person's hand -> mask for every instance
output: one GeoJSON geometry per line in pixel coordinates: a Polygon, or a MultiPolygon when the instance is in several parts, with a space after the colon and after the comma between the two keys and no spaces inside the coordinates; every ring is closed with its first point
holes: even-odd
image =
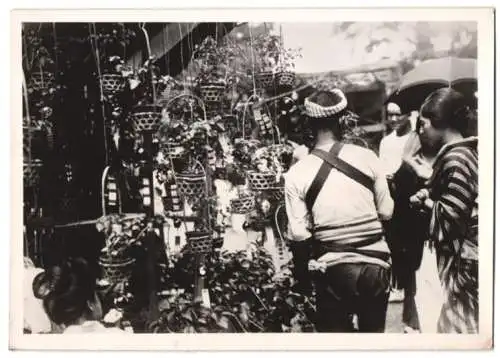
{"type": "Polygon", "coordinates": [[[413,157],[405,160],[405,161],[413,170],[418,177],[422,179],[427,180],[431,177],[433,170],[431,165],[419,157],[413,157]]]}
{"type": "Polygon", "coordinates": [[[420,189],[419,191],[412,196],[410,198],[410,204],[415,207],[421,207],[424,205],[425,201],[425,200],[429,198],[429,191],[426,189],[420,189]]]}
{"type": "Polygon", "coordinates": [[[319,271],[325,274],[327,267],[326,263],[322,262],[319,262],[315,260],[310,260],[308,263],[308,270],[311,271],[319,271]]]}

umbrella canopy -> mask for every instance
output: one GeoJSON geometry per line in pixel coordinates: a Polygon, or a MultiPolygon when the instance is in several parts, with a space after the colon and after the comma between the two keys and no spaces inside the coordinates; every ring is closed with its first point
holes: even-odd
{"type": "Polygon", "coordinates": [[[450,57],[442,58],[429,60],[422,63],[404,75],[396,91],[390,95],[387,101],[396,103],[402,108],[409,110],[418,110],[428,95],[437,89],[444,87],[451,87],[462,93],[472,100],[477,89],[477,59],[450,57]]]}

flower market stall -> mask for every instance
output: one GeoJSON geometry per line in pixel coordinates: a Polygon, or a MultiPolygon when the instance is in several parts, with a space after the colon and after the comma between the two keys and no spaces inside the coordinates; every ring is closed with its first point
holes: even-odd
{"type": "Polygon", "coordinates": [[[153,34],[158,32],[154,25],[117,23],[76,25],[72,37],[57,35],[58,27],[67,36],[71,31],[56,24],[28,24],[23,31],[24,76],[23,93],[25,255],[43,268],[71,256],[84,256],[94,268],[108,324],[131,326],[134,332],[296,332],[313,330],[314,301],[291,291],[290,254],[287,248],[283,176],[292,163],[293,146],[287,141],[288,131],[279,121],[289,114],[282,104],[290,100],[297,82],[292,63],[300,51],[284,48],[280,37],[269,32],[253,34],[251,26],[243,25],[249,36],[239,40],[227,35],[228,26],[203,33],[198,26],[198,35],[170,46],[169,56],[180,55],[173,67],[165,66],[164,57],[157,58],[153,34]],[[143,63],[135,65],[129,60],[139,48],[143,48],[143,63]],[[183,70],[170,72],[179,62],[184,62],[183,70]],[[174,52],[184,44],[189,51],[174,52]],[[239,246],[230,241],[234,238],[244,244],[239,246]]]}

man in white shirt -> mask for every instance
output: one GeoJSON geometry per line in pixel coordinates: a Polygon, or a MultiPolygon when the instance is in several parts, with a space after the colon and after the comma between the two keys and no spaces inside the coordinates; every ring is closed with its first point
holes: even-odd
{"type": "Polygon", "coordinates": [[[392,217],[393,205],[386,178],[375,153],[368,149],[340,142],[341,134],[340,124],[344,115],[348,115],[346,96],[340,90],[320,91],[305,100],[306,115],[315,135],[315,146],[311,153],[303,156],[285,175],[285,199],[291,237],[291,250],[293,255],[294,277],[298,283],[294,288],[307,294],[314,274],[315,276],[318,320],[315,328],[321,332],[348,332],[352,330],[351,314],[357,314],[359,330],[365,332],[384,332],[389,288],[390,252],[383,235],[382,221],[392,217]],[[309,273],[315,267],[319,267],[320,272],[309,273]]]}
{"type": "Polygon", "coordinates": [[[389,103],[387,106],[387,113],[388,125],[391,132],[381,140],[379,150],[379,156],[382,162],[384,172],[390,177],[398,170],[402,163],[403,151],[412,130],[412,123],[410,119],[410,113],[402,113],[401,107],[394,103],[389,103]]]}
{"type": "MultiPolygon", "coordinates": [[[[390,133],[381,140],[379,150],[379,157],[382,163],[384,172],[389,181],[401,166],[403,158],[403,153],[405,146],[409,139],[412,131],[412,123],[410,119],[410,114],[405,111],[404,113],[399,105],[391,102],[387,106],[387,117],[390,133]]],[[[393,289],[389,298],[390,302],[402,301],[404,297],[404,292],[397,278],[398,274],[393,270],[393,289]]],[[[398,250],[398,246],[389,238],[389,243],[394,260],[398,250]]]]}

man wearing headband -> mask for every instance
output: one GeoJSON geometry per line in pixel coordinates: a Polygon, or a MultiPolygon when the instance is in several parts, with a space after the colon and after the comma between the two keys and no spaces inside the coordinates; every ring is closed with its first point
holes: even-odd
{"type": "Polygon", "coordinates": [[[382,220],[389,220],[393,211],[393,204],[386,179],[377,156],[371,150],[351,144],[341,144],[341,123],[350,113],[347,108],[347,99],[339,89],[331,91],[319,91],[305,100],[306,115],[315,136],[315,145],[311,153],[300,160],[288,171],[285,178],[286,206],[290,229],[294,269],[294,278],[298,282],[294,288],[308,294],[313,277],[316,290],[318,319],[315,326],[319,332],[348,332],[353,330],[351,316],[357,314],[359,330],[365,332],[384,332],[389,290],[390,252],[383,235],[382,220]]]}

